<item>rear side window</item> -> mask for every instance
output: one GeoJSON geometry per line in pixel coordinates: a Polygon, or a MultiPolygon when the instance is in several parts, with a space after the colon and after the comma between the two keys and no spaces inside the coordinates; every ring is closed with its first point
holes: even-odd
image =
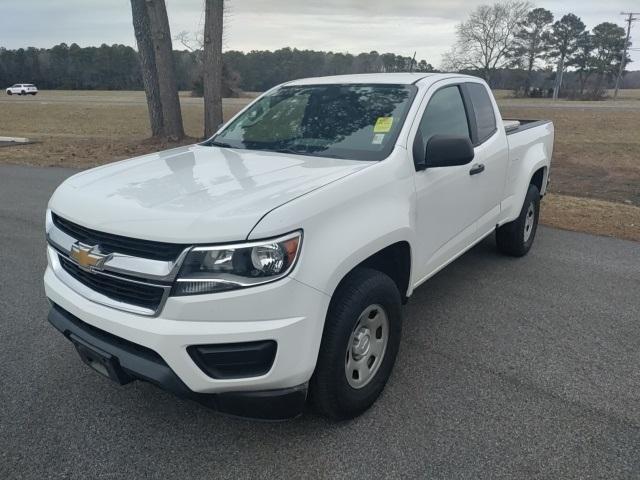
{"type": "Polygon", "coordinates": [[[496,121],[493,106],[487,90],[482,84],[476,83],[467,83],[466,85],[469,96],[472,103],[476,121],[478,138],[476,143],[481,143],[488,139],[496,130],[496,121]]]}
{"type": "Polygon", "coordinates": [[[418,134],[422,137],[422,146],[425,146],[430,138],[435,135],[460,135],[470,137],[469,128],[465,109],[459,87],[454,85],[449,87],[442,88],[433,94],[426,108],[420,123],[418,134]]]}

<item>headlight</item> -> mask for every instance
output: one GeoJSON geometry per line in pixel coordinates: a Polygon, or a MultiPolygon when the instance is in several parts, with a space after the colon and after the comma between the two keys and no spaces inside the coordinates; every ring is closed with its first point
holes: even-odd
{"type": "Polygon", "coordinates": [[[301,244],[302,232],[298,231],[275,239],[230,245],[194,247],[187,255],[178,275],[178,279],[172,291],[172,296],[211,293],[249,287],[273,281],[286,276],[292,269],[297,259],[301,244]]]}

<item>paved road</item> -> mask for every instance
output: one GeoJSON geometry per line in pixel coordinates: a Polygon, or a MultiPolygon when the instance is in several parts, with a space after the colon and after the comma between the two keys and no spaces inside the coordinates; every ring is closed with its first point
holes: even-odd
{"type": "MultiPolygon", "coordinates": [[[[51,90],[49,91],[42,91],[36,96],[3,95],[0,90],[0,105],[4,103],[16,103],[23,104],[27,103],[38,104],[57,104],[94,105],[129,105],[136,104],[146,106],[146,99],[143,91],[73,91],[51,90]]],[[[203,105],[203,97],[191,97],[187,92],[181,92],[180,99],[182,105],[203,105]]],[[[235,106],[241,107],[247,104],[252,98],[226,98],[222,100],[224,105],[235,106]]]]}
{"type": "Polygon", "coordinates": [[[640,478],[640,244],[543,228],[530,255],[518,261],[497,255],[490,240],[482,243],[417,290],[406,310],[404,337],[395,371],[380,401],[368,413],[349,423],[333,424],[309,414],[289,423],[269,424],[226,418],[140,382],[119,388],[90,371],[78,360],[72,346],[46,323],[47,306],[40,281],[44,266],[43,209],[52,189],[71,171],[0,166],[0,478],[246,478],[334,477],[365,478],[640,478]]]}
{"type": "Polygon", "coordinates": [[[627,111],[636,111],[640,110],[640,101],[633,99],[620,99],[616,101],[611,100],[601,101],[555,101],[547,99],[532,100],[522,99],[497,99],[500,107],[536,108],[545,109],[592,110],[627,111]]]}

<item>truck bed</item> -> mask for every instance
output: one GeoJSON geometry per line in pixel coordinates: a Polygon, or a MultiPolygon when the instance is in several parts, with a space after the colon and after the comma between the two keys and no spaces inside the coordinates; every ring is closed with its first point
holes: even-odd
{"type": "Polygon", "coordinates": [[[507,141],[509,149],[509,167],[505,197],[517,198],[515,210],[519,212],[522,200],[519,196],[527,188],[521,183],[529,181],[529,172],[537,170],[541,165],[546,167],[543,180],[540,185],[540,193],[544,196],[548,175],[548,169],[553,150],[554,126],[550,120],[510,120],[503,120],[507,134],[507,141]]]}
{"type": "Polygon", "coordinates": [[[550,120],[539,120],[517,119],[503,119],[503,124],[507,135],[511,135],[531,128],[551,122],[550,120]]]}

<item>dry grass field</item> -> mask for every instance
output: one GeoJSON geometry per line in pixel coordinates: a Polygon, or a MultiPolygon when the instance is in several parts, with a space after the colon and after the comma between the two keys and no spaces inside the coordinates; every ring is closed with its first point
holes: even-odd
{"type": "MultiPolygon", "coordinates": [[[[556,128],[556,141],[552,169],[551,194],[544,201],[543,222],[550,225],[640,241],[640,90],[622,90],[619,101],[580,102],[521,99],[512,98],[510,91],[495,92],[505,118],[552,119],[556,128]]],[[[0,136],[27,137],[37,142],[26,146],[0,148],[0,162],[47,166],[67,166],[85,168],[149,152],[174,145],[162,145],[148,140],[148,122],[145,99],[143,92],[43,91],[37,97],[0,96],[0,136]]],[[[203,101],[183,93],[181,100],[186,133],[190,136],[184,143],[192,143],[202,136],[203,101]]],[[[245,105],[249,99],[224,99],[224,114],[227,119],[245,105]]]]}
{"type": "MultiPolygon", "coordinates": [[[[50,166],[66,166],[86,168],[171,146],[148,141],[149,125],[144,92],[42,91],[35,97],[0,97],[0,136],[14,136],[27,137],[37,142],[28,146],[0,148],[0,162],[50,166]]],[[[185,94],[180,96],[186,133],[190,136],[184,143],[192,143],[202,136],[203,114],[202,99],[193,98],[185,94]]],[[[225,99],[224,112],[226,119],[234,114],[247,103],[249,99],[225,99]]]]}
{"type": "Polygon", "coordinates": [[[563,228],[613,236],[640,241],[640,90],[621,90],[618,101],[587,102],[514,99],[500,94],[499,104],[503,115],[507,118],[551,119],[555,126],[555,141],[550,190],[552,194],[545,199],[545,206],[542,211],[543,223],[563,228]]]}

